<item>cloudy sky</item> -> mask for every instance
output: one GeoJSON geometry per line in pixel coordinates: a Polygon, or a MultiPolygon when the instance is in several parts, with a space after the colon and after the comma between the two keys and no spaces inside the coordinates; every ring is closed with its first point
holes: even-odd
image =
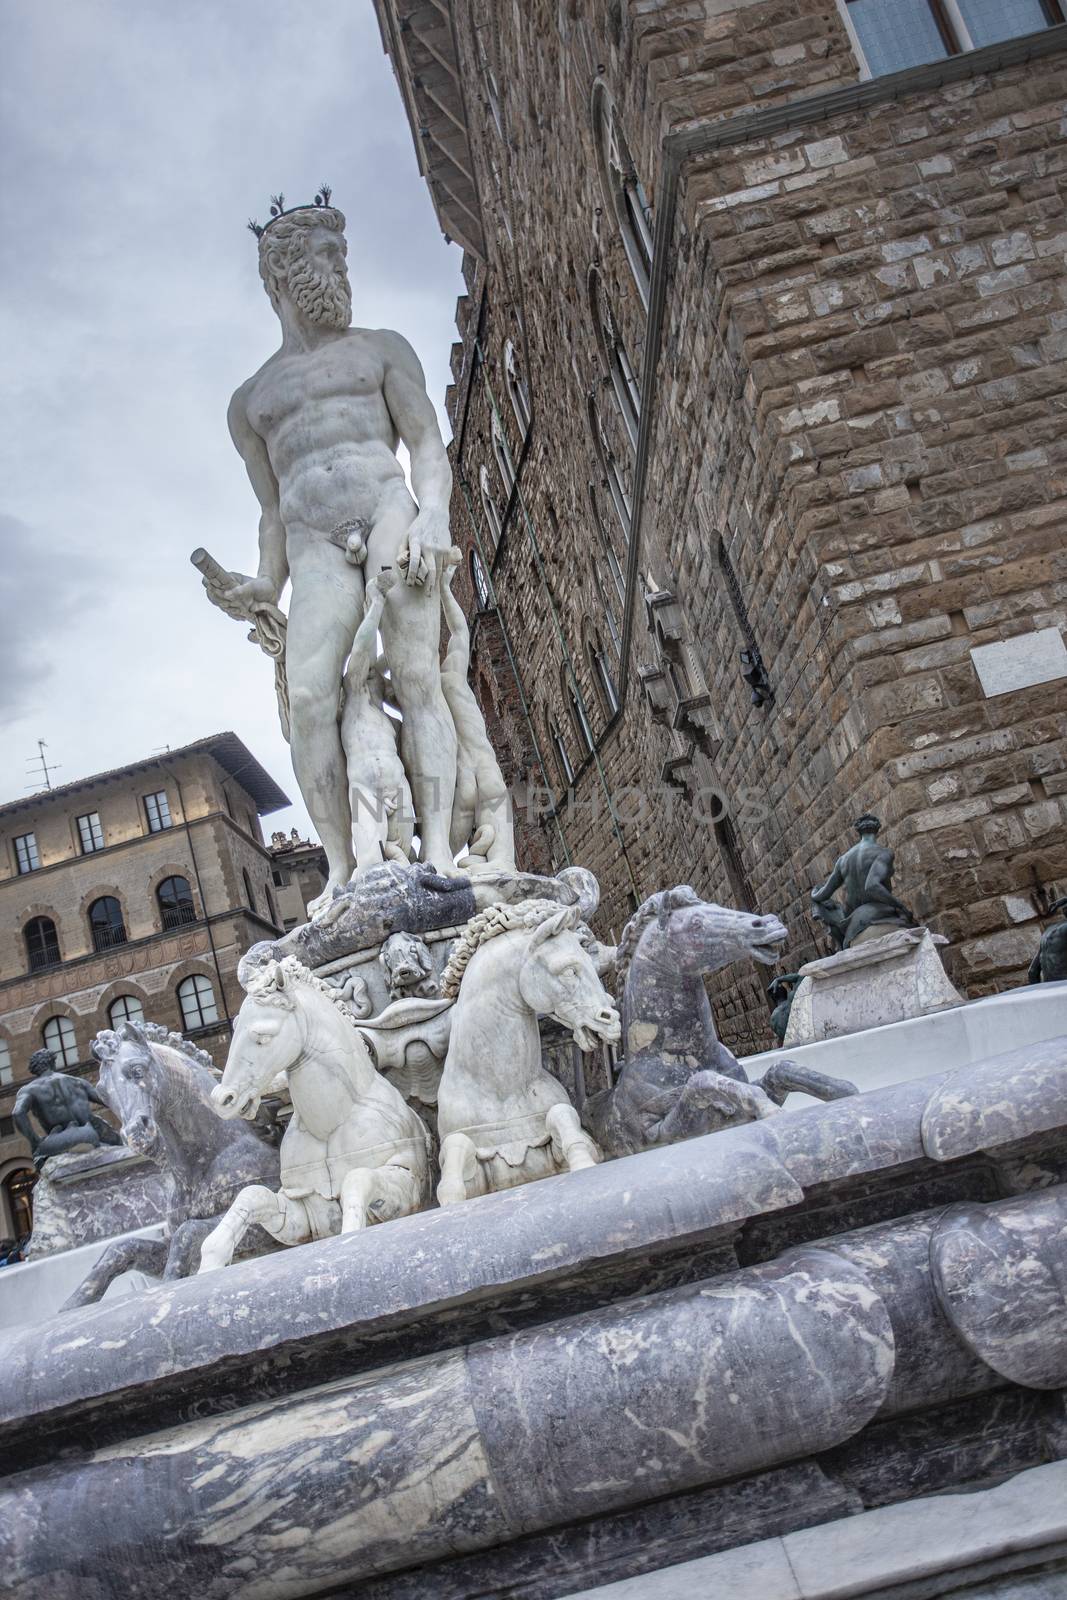
{"type": "MultiPolygon", "coordinates": [[[[248,216],[265,217],[277,189],[293,204],[328,180],[346,217],[356,322],[403,330],[422,358],[431,395],[440,407],[446,385],[461,253],[439,235],[370,0],[2,0],[0,7],[0,340],[6,376],[0,408],[0,562],[2,713],[0,800],[18,797],[34,782],[26,767],[43,737],[63,783],[223,729],[235,729],[291,796],[299,798],[276,720],[270,662],[245,640],[245,630],[208,604],[187,554],[201,544],[228,568],[255,571],[258,510],[224,422],[229,395],[275,349],[277,325],[259,281],[248,216]]],[[[298,805],[267,826],[308,826],[298,805]]]]}

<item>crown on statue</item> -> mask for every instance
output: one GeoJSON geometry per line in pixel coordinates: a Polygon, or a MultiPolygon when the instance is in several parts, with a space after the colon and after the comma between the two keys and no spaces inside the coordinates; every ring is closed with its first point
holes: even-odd
{"type": "MultiPolygon", "coordinates": [[[[263,225],[250,218],[246,226],[260,239],[273,223],[296,211],[310,209],[305,203],[290,207],[285,206],[283,193],[271,196],[269,221],[263,225]]],[[[319,208],[327,208],[330,204],[332,190],[327,184],[323,183],[314,197],[313,206],[319,208]]]]}

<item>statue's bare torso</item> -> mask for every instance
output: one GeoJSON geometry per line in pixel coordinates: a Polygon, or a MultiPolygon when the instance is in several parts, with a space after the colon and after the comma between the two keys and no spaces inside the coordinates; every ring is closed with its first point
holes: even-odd
{"type": "MultiPolygon", "coordinates": [[[[276,353],[239,391],[250,428],[263,440],[278,487],[279,510],[285,529],[290,566],[305,539],[327,536],[343,522],[360,517],[373,526],[384,497],[399,494],[414,509],[396,453],[399,436],[384,395],[384,381],[394,334],[351,328],[311,351],[276,353]]],[[[337,547],[335,561],[345,568],[344,552],[337,547]]]]}

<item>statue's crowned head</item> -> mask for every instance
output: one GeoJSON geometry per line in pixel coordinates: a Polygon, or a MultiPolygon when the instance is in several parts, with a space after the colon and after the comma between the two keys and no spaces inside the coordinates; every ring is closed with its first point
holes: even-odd
{"type": "Polygon", "coordinates": [[[35,1077],[56,1070],[56,1055],[49,1049],[43,1048],[34,1052],[29,1059],[28,1068],[31,1074],[35,1077]]]}
{"type": "Polygon", "coordinates": [[[274,311],[279,312],[286,297],[311,321],[342,331],[351,323],[352,297],[346,268],[345,217],[338,209],[328,205],[311,205],[290,210],[273,219],[259,234],[259,270],[274,311]]]}

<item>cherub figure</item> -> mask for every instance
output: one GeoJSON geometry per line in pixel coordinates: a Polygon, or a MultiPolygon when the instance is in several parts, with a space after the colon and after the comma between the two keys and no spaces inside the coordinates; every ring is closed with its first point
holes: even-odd
{"type": "Polygon", "coordinates": [[[353,880],[385,859],[408,862],[413,826],[412,797],[397,746],[398,722],[385,711],[385,683],[378,655],[378,632],[388,593],[397,581],[397,575],[388,568],[367,581],[365,612],[354,639],[344,679],[344,696],[341,720],[341,740],[346,759],[352,824],[353,880]]]}
{"type": "Polygon", "coordinates": [[[453,719],[458,740],[457,777],[449,843],[456,854],[470,842],[470,848],[458,863],[468,870],[492,868],[515,869],[513,822],[508,792],[476,698],[468,682],[469,630],[464,612],[451,592],[451,581],[462,558],[459,548],[451,547],[442,567],[441,600],[450,639],[441,671],[442,690],[453,719]]]}

